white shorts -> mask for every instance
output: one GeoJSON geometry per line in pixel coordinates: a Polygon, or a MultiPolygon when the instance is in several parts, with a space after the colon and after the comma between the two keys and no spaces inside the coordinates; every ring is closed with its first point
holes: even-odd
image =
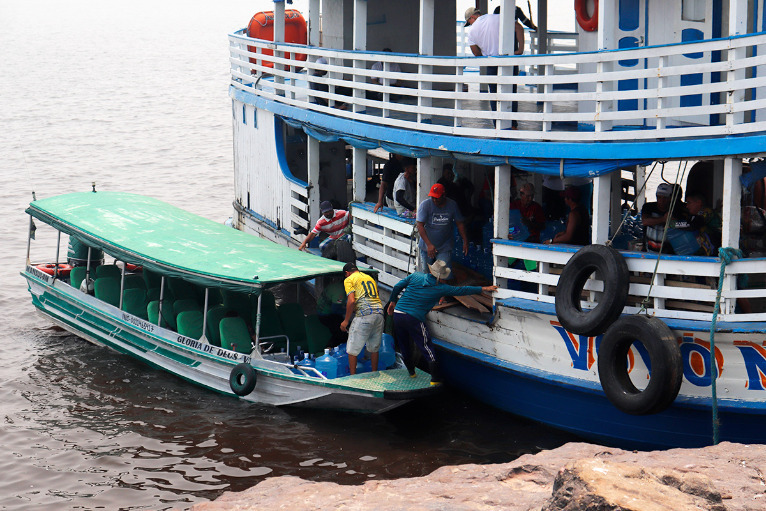
{"type": "Polygon", "coordinates": [[[368,352],[378,352],[380,348],[384,324],[383,314],[371,314],[365,316],[355,317],[351,323],[347,344],[347,352],[349,355],[358,356],[366,345],[368,352]]]}

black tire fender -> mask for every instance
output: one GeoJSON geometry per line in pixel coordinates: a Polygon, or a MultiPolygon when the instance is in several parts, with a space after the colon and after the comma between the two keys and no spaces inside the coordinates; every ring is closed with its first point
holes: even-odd
{"type": "Polygon", "coordinates": [[[629,273],[626,262],[620,253],[612,247],[594,244],[584,246],[573,255],[565,266],[559,278],[555,296],[555,310],[559,321],[566,330],[574,334],[590,336],[601,335],[620,316],[627,300],[629,285],[629,273]],[[597,306],[590,310],[581,310],[580,299],[585,283],[594,272],[604,281],[604,289],[597,306]]]}
{"type": "Polygon", "coordinates": [[[599,378],[604,392],[611,403],[620,410],[631,415],[647,415],[661,412],[671,405],[678,395],[683,378],[682,357],[679,345],[672,331],[663,321],[657,318],[639,315],[621,317],[611,325],[602,338],[598,352],[598,364],[599,378]],[[631,380],[627,369],[627,358],[630,347],[636,341],[641,342],[649,355],[650,365],[650,380],[645,390],[638,390],[631,380]]]}
{"type": "Polygon", "coordinates": [[[237,395],[243,397],[251,393],[255,388],[257,380],[257,375],[255,370],[249,363],[240,363],[232,369],[229,379],[230,389],[237,395]]]}

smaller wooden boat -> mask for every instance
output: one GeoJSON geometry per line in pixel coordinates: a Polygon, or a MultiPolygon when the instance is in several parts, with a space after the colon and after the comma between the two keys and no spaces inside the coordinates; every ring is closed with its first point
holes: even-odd
{"type": "MultiPolygon", "coordinates": [[[[389,369],[330,379],[314,368],[294,364],[290,358],[300,343],[308,352],[322,353],[328,339],[315,315],[306,315],[299,303],[277,303],[270,289],[280,286],[299,286],[310,280],[321,288],[325,280],[342,278],[342,263],[289,249],[211,221],[149,197],[125,193],[89,192],[62,195],[32,202],[26,213],[58,230],[58,245],[63,232],[79,245],[89,247],[66,277],[60,270],[58,247],[54,263],[31,264],[28,248],[25,276],[36,308],[64,328],[93,343],[109,347],[203,387],[254,402],[276,405],[292,405],[379,413],[434,391],[427,374],[419,371],[412,379],[398,358],[389,369]],[[101,251],[108,257],[121,264],[101,264],[101,251]]],[[[30,246],[35,224],[30,218],[30,246]]]]}

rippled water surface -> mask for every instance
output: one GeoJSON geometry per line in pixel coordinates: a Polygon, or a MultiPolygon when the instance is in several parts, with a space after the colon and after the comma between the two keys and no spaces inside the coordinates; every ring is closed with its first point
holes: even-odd
{"type": "MultiPolygon", "coordinates": [[[[178,0],[128,2],[11,0],[0,2],[0,47],[3,51],[0,78],[0,252],[0,457],[0,509],[149,509],[184,508],[230,490],[244,490],[268,476],[288,474],[355,485],[369,479],[424,475],[445,464],[507,462],[522,453],[558,446],[570,437],[492,410],[450,391],[430,401],[407,405],[385,416],[375,417],[252,406],[198,388],[128,358],[92,345],[58,329],[34,311],[22,277],[28,219],[23,211],[34,189],[39,197],[90,189],[130,191],[154,196],[221,222],[231,214],[232,182],[231,106],[227,96],[228,55],[226,33],[245,25],[255,11],[268,8],[271,2],[178,0]]],[[[40,260],[54,259],[55,238],[41,225],[31,253],[40,260]]]]}

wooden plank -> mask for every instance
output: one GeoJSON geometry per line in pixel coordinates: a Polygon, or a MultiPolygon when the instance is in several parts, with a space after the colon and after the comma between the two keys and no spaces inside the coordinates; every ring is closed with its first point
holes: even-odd
{"type": "Polygon", "coordinates": [[[493,299],[490,297],[483,294],[478,294],[476,295],[472,295],[470,296],[483,305],[491,309],[493,306],[493,299]]]}
{"type": "Polygon", "coordinates": [[[460,302],[454,301],[446,301],[446,302],[439,304],[438,304],[431,309],[433,311],[440,311],[451,307],[458,304],[460,302]]]}
{"type": "Polygon", "coordinates": [[[471,296],[455,296],[454,298],[467,308],[476,310],[483,313],[487,313],[490,311],[471,296]]]}

